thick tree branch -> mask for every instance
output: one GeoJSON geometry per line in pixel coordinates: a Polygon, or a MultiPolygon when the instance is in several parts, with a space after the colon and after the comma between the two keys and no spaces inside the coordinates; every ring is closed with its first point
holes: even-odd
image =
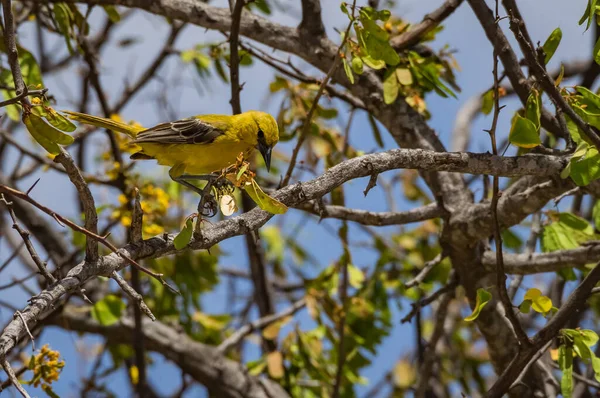
{"type": "Polygon", "coordinates": [[[304,37],[309,37],[313,40],[325,35],[325,29],[322,21],[320,0],[302,0],[302,20],[299,26],[300,33],[306,36],[304,37]]]}
{"type": "MultiPolygon", "coordinates": [[[[306,201],[319,198],[349,180],[405,166],[416,167],[410,160],[421,159],[448,159],[448,154],[430,151],[397,149],[390,151],[362,156],[345,161],[329,169],[322,175],[311,181],[295,184],[276,191],[272,196],[289,206],[294,206],[306,201]]],[[[130,264],[130,259],[137,259],[149,257],[158,257],[174,253],[173,236],[167,235],[149,239],[139,243],[126,245],[116,253],[101,257],[94,263],[83,262],[76,266],[58,283],[42,292],[32,304],[21,311],[30,328],[36,323],[40,316],[49,310],[65,293],[72,291],[91,278],[101,275],[106,277],[130,264]]],[[[268,221],[273,216],[261,210],[255,209],[238,217],[234,217],[203,229],[202,234],[191,242],[190,249],[206,249],[225,239],[255,230],[268,221]]],[[[542,161],[551,157],[537,155],[512,158],[494,157],[488,154],[480,155],[458,154],[457,159],[462,166],[472,170],[474,164],[479,172],[493,174],[491,169],[509,170],[503,162],[514,163],[523,166],[517,168],[522,171],[526,170],[533,173],[540,173],[542,161]],[[482,156],[489,161],[476,160],[472,157],[479,158],[482,156]],[[539,156],[541,161],[534,161],[539,156]]],[[[0,337],[0,360],[14,347],[16,341],[24,335],[23,322],[10,322],[0,337]]],[[[15,191],[0,184],[0,192],[10,194],[15,191]]],[[[559,172],[562,161],[554,158],[555,173],[559,172]]],[[[448,165],[432,162],[434,166],[446,169],[448,165]]]]}
{"type": "MultiPolygon", "coordinates": [[[[144,318],[142,328],[145,344],[147,349],[161,354],[179,366],[182,370],[207,387],[210,393],[216,396],[230,398],[283,398],[289,396],[277,383],[254,376],[250,376],[243,365],[220,354],[216,348],[194,341],[186,335],[158,321],[154,322],[144,318]]],[[[129,317],[121,318],[121,321],[110,326],[102,326],[89,317],[88,311],[82,313],[81,308],[67,305],[62,313],[48,321],[75,331],[100,334],[108,339],[112,343],[131,344],[130,337],[133,332],[134,320],[129,317]]]]}
{"type": "MultiPolygon", "coordinates": [[[[563,268],[584,266],[584,265],[600,261],[600,245],[596,244],[588,244],[575,249],[566,250],[562,250],[546,253],[516,254],[504,253],[505,265],[505,269],[508,274],[523,275],[529,275],[548,272],[556,272],[563,268]]],[[[488,267],[496,266],[495,253],[489,252],[484,252],[482,260],[482,264],[488,267]]]]}

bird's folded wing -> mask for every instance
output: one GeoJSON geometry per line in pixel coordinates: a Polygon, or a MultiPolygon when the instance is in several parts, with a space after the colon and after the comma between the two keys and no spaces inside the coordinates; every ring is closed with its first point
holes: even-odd
{"type": "Polygon", "coordinates": [[[218,137],[224,133],[224,129],[219,128],[213,125],[196,118],[189,118],[171,122],[160,124],[154,127],[140,132],[137,136],[133,143],[137,144],[142,143],[182,144],[205,144],[212,143],[218,137]]]}

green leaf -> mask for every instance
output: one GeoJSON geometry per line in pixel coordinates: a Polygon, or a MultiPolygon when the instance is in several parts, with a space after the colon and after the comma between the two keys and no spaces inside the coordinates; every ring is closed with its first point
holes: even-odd
{"type": "Polygon", "coordinates": [[[74,52],[71,42],[71,27],[73,19],[73,15],[70,9],[67,4],[61,3],[56,3],[53,8],[54,16],[60,31],[63,34],[69,53],[73,54],[74,52]]]}
{"type": "Polygon", "coordinates": [[[357,75],[361,75],[363,72],[364,64],[361,58],[359,57],[354,57],[352,60],[352,69],[357,75]]]}
{"type": "Polygon", "coordinates": [[[400,61],[399,55],[396,52],[387,41],[382,41],[377,39],[374,35],[370,34],[366,36],[365,41],[368,53],[373,59],[378,60],[383,60],[387,64],[391,66],[397,65],[400,61]]]}
{"type": "Polygon", "coordinates": [[[347,77],[351,84],[354,84],[354,78],[353,73],[351,67],[348,62],[345,58],[342,59],[343,65],[343,67],[347,77]]]}
{"type": "Polygon", "coordinates": [[[121,19],[121,17],[115,6],[109,5],[104,5],[103,8],[112,23],[118,23],[121,19]]]}
{"type": "Polygon", "coordinates": [[[370,56],[366,56],[361,58],[366,65],[371,68],[377,70],[383,69],[385,66],[385,62],[381,60],[378,60],[374,59],[370,56]]]}
{"type": "Polygon", "coordinates": [[[101,300],[95,303],[92,308],[91,314],[93,319],[94,319],[100,324],[104,326],[109,326],[119,321],[122,313],[126,306],[124,302],[118,297],[114,295],[107,295],[101,300]]]}
{"type": "Polygon", "coordinates": [[[244,186],[244,189],[249,195],[252,199],[261,209],[269,212],[273,214],[284,214],[287,210],[287,206],[275,199],[271,197],[264,193],[260,187],[253,178],[250,183],[244,186]]]}
{"type": "Polygon", "coordinates": [[[599,64],[600,64],[600,37],[596,42],[593,49],[593,53],[594,61],[599,64]]]}
{"type": "Polygon", "coordinates": [[[578,186],[585,186],[589,184],[600,177],[600,156],[597,149],[591,146],[583,158],[577,159],[571,159],[569,164],[571,165],[570,176],[578,186]]]}
{"type": "Polygon", "coordinates": [[[406,68],[397,68],[395,72],[396,72],[397,77],[400,84],[409,86],[413,84],[413,78],[412,74],[410,70],[406,68]]]}
{"type": "Polygon", "coordinates": [[[519,306],[519,311],[524,314],[528,314],[529,313],[531,309],[532,301],[530,300],[524,300],[519,306]]]}
{"type": "Polygon", "coordinates": [[[193,233],[193,219],[190,217],[188,217],[185,222],[184,226],[177,236],[174,239],[173,243],[176,250],[180,250],[186,247],[189,243],[192,237],[193,233]]]}
{"type": "Polygon", "coordinates": [[[370,19],[364,18],[363,20],[363,14],[361,11],[361,21],[365,30],[370,35],[383,42],[387,42],[389,39],[389,33],[383,29],[374,21],[370,19]]]}
{"type": "Polygon", "coordinates": [[[384,145],[381,134],[376,121],[374,117],[373,117],[371,113],[368,113],[368,116],[369,122],[371,126],[374,138],[379,147],[383,149],[384,145]]]}
{"type": "Polygon", "coordinates": [[[596,6],[597,0],[588,0],[588,3],[586,9],[584,13],[579,21],[579,25],[582,25],[587,19],[587,23],[586,30],[588,30],[591,24],[593,18],[596,11],[596,6]]]}
{"type": "Polygon", "coordinates": [[[568,212],[563,212],[559,214],[559,221],[569,228],[579,231],[591,236],[594,233],[593,228],[588,221],[572,213],[568,212]]]}
{"type": "MultiPolygon", "coordinates": [[[[36,141],[45,149],[50,153],[56,155],[60,153],[60,147],[55,143],[45,137],[38,131],[37,127],[33,125],[31,116],[33,114],[23,114],[23,122],[29,132],[36,141]]],[[[39,116],[33,115],[34,116],[39,118],[39,116]]]]}
{"type": "Polygon", "coordinates": [[[578,93],[583,97],[583,102],[588,108],[593,107],[598,110],[600,107],[600,96],[591,91],[587,88],[582,86],[576,86],[575,88],[578,93]]]}
{"type": "Polygon", "coordinates": [[[491,300],[492,296],[489,292],[482,288],[477,289],[477,295],[475,307],[471,315],[463,319],[468,322],[473,321],[478,317],[481,311],[490,300],[491,300]]]}
{"type": "Polygon", "coordinates": [[[559,348],[559,356],[558,361],[559,367],[562,371],[561,386],[561,392],[564,398],[571,398],[573,387],[573,357],[572,348],[564,345],[560,345],[559,348]]]}
{"type": "Polygon", "coordinates": [[[69,145],[74,142],[74,138],[71,136],[60,131],[55,127],[44,122],[42,118],[37,115],[33,113],[29,115],[29,118],[33,127],[37,132],[39,134],[43,136],[50,141],[60,145],[69,145]]]}
{"type": "Polygon", "coordinates": [[[267,1],[265,0],[256,0],[248,3],[248,7],[253,6],[255,7],[262,12],[267,15],[271,15],[271,10],[269,5],[267,1]]]}
{"type": "Polygon", "coordinates": [[[539,92],[537,90],[533,89],[530,94],[526,102],[525,113],[527,119],[533,122],[537,129],[539,130],[540,126],[541,110],[541,104],[539,92]]]}
{"type": "Polygon", "coordinates": [[[560,28],[556,28],[550,35],[545,42],[542,47],[545,54],[545,58],[544,63],[547,64],[550,60],[554,54],[559,45],[562,38],[562,31],[560,28]]]}
{"type": "Polygon", "coordinates": [[[348,264],[348,279],[350,286],[354,287],[356,289],[360,289],[362,286],[365,280],[365,276],[363,272],[357,267],[351,264],[348,264]]]}
{"type": "Polygon", "coordinates": [[[482,97],[482,108],[481,110],[483,114],[488,115],[493,110],[494,104],[494,90],[490,88],[482,97]]]}
{"type": "Polygon", "coordinates": [[[399,93],[399,85],[398,81],[397,76],[394,70],[387,70],[384,76],[383,88],[384,98],[384,103],[389,104],[394,103],[397,98],[399,93]]]}
{"type": "Polygon", "coordinates": [[[509,140],[511,144],[523,148],[532,148],[541,144],[540,136],[539,136],[537,128],[533,122],[516,114],[509,135],[509,140]]]}
{"type": "Polygon", "coordinates": [[[502,231],[502,240],[506,248],[511,249],[520,249],[523,244],[523,242],[520,237],[511,230],[507,229],[502,231]]]}
{"type": "Polygon", "coordinates": [[[44,110],[44,114],[39,116],[44,116],[49,123],[53,126],[60,130],[67,132],[72,132],[76,130],[76,125],[74,124],[64,116],[53,109],[49,108],[45,111],[43,107],[36,107],[33,109],[40,109],[44,110]]]}
{"type": "Polygon", "coordinates": [[[600,230],[600,200],[597,200],[593,208],[593,212],[592,215],[596,229],[596,230],[600,230]]]}

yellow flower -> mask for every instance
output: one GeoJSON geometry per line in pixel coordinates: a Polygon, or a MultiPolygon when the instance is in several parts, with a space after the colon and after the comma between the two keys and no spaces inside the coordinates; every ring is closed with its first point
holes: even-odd
{"type": "Polygon", "coordinates": [[[144,227],[144,233],[146,233],[148,235],[156,235],[160,234],[164,232],[164,228],[163,227],[153,223],[144,227]]]}
{"type": "Polygon", "coordinates": [[[126,227],[130,227],[132,222],[132,221],[131,217],[127,216],[122,216],[120,222],[121,220],[121,224],[126,227]]]}

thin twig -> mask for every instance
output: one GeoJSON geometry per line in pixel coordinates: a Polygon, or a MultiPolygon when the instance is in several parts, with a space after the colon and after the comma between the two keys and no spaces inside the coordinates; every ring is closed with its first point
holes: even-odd
{"type": "Polygon", "coordinates": [[[245,0],[236,0],[232,13],[230,34],[230,68],[231,90],[231,98],[230,102],[234,116],[241,113],[240,93],[241,89],[239,81],[239,55],[238,51],[239,35],[241,16],[245,2],[245,0]]]}
{"type": "Polygon", "coordinates": [[[425,15],[423,19],[419,24],[410,27],[408,31],[394,38],[390,42],[391,46],[397,51],[399,51],[410,47],[418,43],[422,38],[426,34],[437,27],[442,22],[452,14],[461,4],[463,0],[446,0],[439,8],[430,13],[425,15]]]}
{"type": "MultiPolygon", "coordinates": [[[[31,398],[19,382],[17,377],[14,371],[11,367],[7,359],[2,360],[2,365],[9,378],[11,382],[21,395],[25,398],[31,398]]],[[[7,1],[3,1],[4,4],[7,1]]]]}
{"type": "Polygon", "coordinates": [[[53,284],[56,282],[56,278],[49,272],[47,268],[47,264],[40,258],[31,241],[29,232],[25,230],[18,224],[16,215],[12,206],[12,202],[9,202],[5,199],[4,194],[0,194],[0,201],[4,202],[6,206],[13,223],[12,228],[16,230],[22,238],[23,242],[31,257],[38,269],[41,275],[43,275],[49,284],[53,284]]]}
{"type": "Polygon", "coordinates": [[[535,362],[542,357],[542,356],[546,351],[552,344],[552,340],[550,340],[539,350],[538,351],[524,368],[519,376],[513,383],[509,390],[521,383],[523,379],[527,373],[529,369],[535,362]]]}
{"type": "Polygon", "coordinates": [[[541,86],[551,99],[557,109],[559,109],[573,121],[577,126],[593,143],[598,148],[600,148],[600,136],[593,130],[589,124],[582,119],[566,101],[560,93],[553,80],[548,74],[544,67],[540,63],[535,51],[528,42],[520,28],[522,21],[517,18],[513,9],[507,7],[507,11],[510,17],[510,28],[513,32],[523,51],[527,63],[538,80],[541,86]]]}
{"type": "Polygon", "coordinates": [[[454,296],[454,292],[449,290],[444,296],[437,309],[436,318],[434,329],[424,355],[424,361],[419,370],[419,380],[416,388],[415,395],[416,398],[425,398],[427,390],[429,386],[429,379],[431,375],[436,356],[436,347],[439,340],[444,335],[444,325],[448,310],[448,307],[454,296]]]}
{"type": "Polygon", "coordinates": [[[454,289],[458,286],[458,279],[454,276],[452,276],[450,282],[433,293],[429,296],[423,298],[418,301],[411,304],[412,308],[410,312],[401,320],[401,323],[405,323],[410,321],[417,313],[421,309],[437,300],[440,296],[454,289]]]}
{"type": "Polygon", "coordinates": [[[32,351],[35,351],[35,341],[33,336],[21,312],[20,311],[16,311],[15,316],[17,316],[21,319],[28,334],[31,340],[32,347],[32,351]]]}
{"type": "MultiPolygon", "coordinates": [[[[494,239],[496,247],[496,285],[500,299],[504,307],[505,315],[511,323],[519,344],[526,347],[531,344],[529,338],[523,329],[516,315],[506,287],[506,276],[504,268],[502,246],[502,239],[498,217],[498,203],[500,195],[499,188],[499,176],[493,176],[493,194],[491,203],[491,207],[494,230],[494,239]]],[[[493,58],[494,98],[494,112],[492,124],[489,133],[491,139],[492,151],[494,155],[498,155],[498,149],[496,141],[496,129],[501,109],[499,102],[498,54],[496,45],[494,45],[493,58]]],[[[495,1],[495,13],[496,23],[499,23],[498,0],[495,1]]]]}
{"type": "Polygon", "coordinates": [[[157,320],[143,300],[143,297],[130,286],[129,286],[125,280],[118,272],[114,271],[111,276],[118,284],[122,289],[136,304],[152,321],[157,320]]]}
{"type": "MultiPolygon", "coordinates": [[[[14,80],[16,97],[20,97],[21,101],[29,106],[30,103],[27,97],[28,89],[23,79],[20,67],[16,42],[16,35],[14,19],[12,12],[12,7],[11,0],[2,0],[2,4],[4,19],[4,38],[6,50],[5,50],[8,56],[8,60],[14,80]]],[[[13,99],[13,103],[19,101],[13,99]]]]}
{"type": "Polygon", "coordinates": [[[285,187],[289,182],[297,161],[297,158],[302,145],[306,139],[310,130],[313,116],[317,108],[320,99],[329,81],[337,69],[342,59],[341,53],[348,40],[350,30],[354,21],[354,17],[356,5],[356,0],[354,0],[352,7],[352,17],[346,29],[344,37],[335,54],[335,57],[331,66],[326,76],[323,80],[320,86],[304,121],[303,127],[295,147],[292,152],[288,168],[279,188],[285,187]]]}
{"type": "Polygon", "coordinates": [[[217,348],[218,352],[225,354],[232,348],[238,345],[243,339],[254,331],[263,329],[267,326],[278,321],[294,314],[306,305],[305,299],[300,299],[284,310],[276,314],[273,314],[263,317],[245,325],[239,329],[233,334],[223,341],[217,348]]]}
{"type": "MultiPolygon", "coordinates": [[[[83,208],[84,216],[85,229],[95,234],[98,234],[98,217],[93,196],[79,169],[68,152],[61,148],[61,153],[56,156],[54,161],[61,164],[65,169],[70,180],[77,190],[78,196],[83,208]]],[[[86,252],[85,259],[89,262],[93,262],[97,260],[99,256],[98,249],[98,240],[88,237],[86,239],[86,252]]]]}
{"type": "Polygon", "coordinates": [[[438,265],[445,257],[441,252],[433,259],[427,262],[426,262],[424,266],[416,277],[409,281],[405,284],[405,288],[408,289],[416,286],[423,282],[423,280],[427,277],[434,267],[438,265]]]}
{"type": "Polygon", "coordinates": [[[42,205],[25,193],[14,189],[4,185],[0,184],[0,192],[2,192],[14,196],[31,204],[52,217],[60,224],[66,225],[72,229],[94,239],[95,239],[116,254],[124,259],[128,263],[136,268],[161,282],[162,285],[166,287],[174,293],[179,294],[179,291],[167,283],[164,279],[162,274],[156,273],[142,266],[128,256],[117,248],[104,237],[98,235],[74,223],[67,218],[42,205]]]}

